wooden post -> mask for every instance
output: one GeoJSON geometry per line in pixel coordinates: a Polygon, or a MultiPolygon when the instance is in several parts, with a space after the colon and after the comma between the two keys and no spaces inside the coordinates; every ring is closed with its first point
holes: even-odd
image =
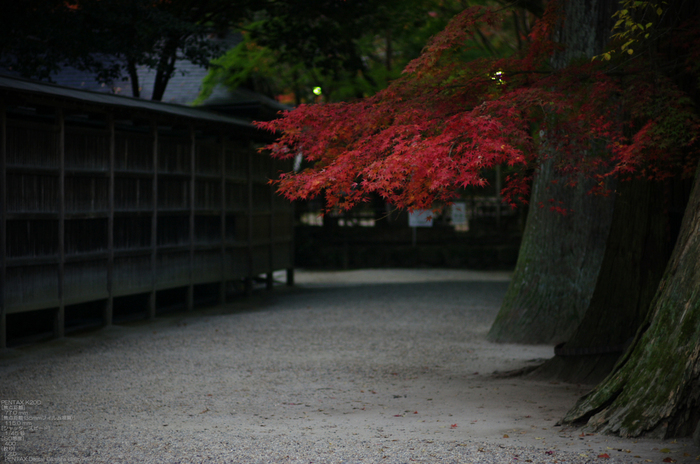
{"type": "MultiPolygon", "coordinates": [[[[288,211],[287,209],[288,214],[291,214],[291,223],[289,229],[286,231],[290,234],[289,237],[289,254],[288,258],[289,266],[286,270],[286,286],[294,286],[294,272],[295,250],[295,232],[294,225],[295,211],[295,207],[293,203],[290,203],[288,211]]],[[[390,215],[391,214],[387,215],[387,220],[390,220],[390,215]]]]}
{"type": "Polygon", "coordinates": [[[501,193],[502,186],[501,177],[501,164],[496,165],[495,174],[496,178],[495,181],[496,195],[497,199],[496,208],[496,221],[497,229],[500,229],[501,221],[501,212],[502,208],[501,204],[502,200],[501,193]]]}
{"type": "Polygon", "coordinates": [[[247,174],[247,186],[248,202],[247,221],[248,219],[247,229],[248,275],[245,282],[245,294],[248,296],[252,294],[253,278],[253,213],[253,158],[251,150],[247,150],[248,165],[247,174]]]}
{"type": "Polygon", "coordinates": [[[195,221],[195,185],[196,179],[195,175],[196,167],[195,159],[196,147],[196,138],[194,128],[191,123],[189,127],[190,139],[190,168],[191,172],[190,181],[190,196],[189,201],[190,205],[189,220],[189,284],[187,290],[187,311],[193,310],[194,304],[194,271],[195,221]]]}
{"type": "Polygon", "coordinates": [[[289,259],[290,267],[286,271],[286,286],[295,286],[294,275],[295,251],[295,240],[294,217],[294,204],[290,204],[291,212],[291,222],[289,230],[290,235],[289,240],[290,245],[289,248],[289,259]]]}
{"type": "Polygon", "coordinates": [[[221,145],[221,229],[221,278],[219,299],[221,304],[226,304],[226,213],[227,209],[226,200],[226,135],[222,132],[220,133],[221,145]]]}
{"type": "Polygon", "coordinates": [[[59,209],[58,252],[59,256],[58,269],[58,291],[59,307],[55,315],[54,322],[54,336],[61,339],[65,334],[65,309],[64,296],[65,274],[65,117],[62,109],[57,109],[57,117],[58,129],[57,146],[59,158],[59,209]]]}
{"type": "MultiPolygon", "coordinates": [[[[272,290],[274,285],[273,275],[274,269],[274,251],[275,247],[274,220],[274,215],[275,211],[274,206],[274,197],[275,193],[274,186],[270,184],[269,191],[270,194],[269,199],[269,253],[268,266],[269,268],[266,277],[266,290],[272,290]]],[[[274,160],[271,160],[268,175],[271,180],[274,175],[274,160]]]]}
{"type": "Polygon", "coordinates": [[[113,319],[113,303],[114,259],[114,225],[115,203],[115,147],[116,141],[114,117],[110,113],[107,120],[109,135],[109,180],[108,203],[109,210],[108,227],[108,254],[107,277],[107,287],[108,297],[103,316],[103,323],[106,327],[112,325],[113,319]]]}
{"type": "Polygon", "coordinates": [[[6,348],[7,344],[7,318],[6,295],[6,228],[7,220],[6,216],[7,206],[7,179],[6,175],[7,163],[7,125],[6,110],[4,102],[0,102],[0,349],[6,348]]]}
{"type": "Polygon", "coordinates": [[[151,120],[151,129],[153,148],[153,161],[152,206],[151,233],[151,279],[152,287],[149,299],[149,319],[154,319],[156,316],[156,299],[157,277],[157,229],[158,207],[158,128],[156,120],[151,120]]]}

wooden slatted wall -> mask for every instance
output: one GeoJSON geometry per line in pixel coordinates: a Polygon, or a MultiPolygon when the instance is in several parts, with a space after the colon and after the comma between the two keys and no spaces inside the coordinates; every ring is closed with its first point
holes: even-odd
{"type": "Polygon", "coordinates": [[[49,309],[55,311],[54,335],[63,337],[66,306],[93,301],[104,301],[103,324],[112,324],[114,297],[148,293],[147,316],[157,316],[156,292],[166,289],[186,288],[188,309],[193,306],[193,289],[195,285],[219,283],[219,300],[226,300],[226,283],[236,280],[247,281],[265,274],[271,287],[273,270],[288,270],[288,283],[292,282],[293,213],[290,204],[275,194],[268,181],[284,166],[256,150],[266,136],[250,126],[180,117],[151,110],[134,114],[134,110],[95,103],[16,94],[0,86],[0,204],[0,348],[7,346],[8,314],[49,309]]]}

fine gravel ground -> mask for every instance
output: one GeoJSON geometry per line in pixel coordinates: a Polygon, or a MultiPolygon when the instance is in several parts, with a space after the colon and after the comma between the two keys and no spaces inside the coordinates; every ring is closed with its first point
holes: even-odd
{"type": "Polygon", "coordinates": [[[271,293],[264,290],[222,306],[109,328],[0,352],[0,398],[3,410],[0,462],[126,463],[589,463],[695,462],[700,450],[689,441],[627,440],[584,432],[555,424],[589,387],[496,374],[535,365],[553,354],[552,347],[487,343],[486,336],[508,285],[509,273],[447,270],[366,270],[341,272],[296,272],[296,287],[277,286],[271,293]]]}

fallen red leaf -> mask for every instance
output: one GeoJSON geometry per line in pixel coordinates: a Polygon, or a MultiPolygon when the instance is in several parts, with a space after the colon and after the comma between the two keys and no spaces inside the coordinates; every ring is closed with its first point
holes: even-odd
{"type": "Polygon", "coordinates": [[[458,426],[457,424],[453,424],[449,427],[453,428],[457,428],[458,426]]]}
{"type": "Polygon", "coordinates": [[[608,459],[611,457],[606,453],[604,453],[599,455],[598,454],[598,458],[603,458],[608,459]]]}
{"type": "Polygon", "coordinates": [[[673,463],[677,461],[676,460],[672,458],[668,457],[664,459],[663,458],[663,462],[673,463]]]}

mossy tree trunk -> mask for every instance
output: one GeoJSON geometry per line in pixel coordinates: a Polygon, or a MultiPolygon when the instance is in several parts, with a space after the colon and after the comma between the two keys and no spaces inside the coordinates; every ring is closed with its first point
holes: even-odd
{"type": "MultiPolygon", "coordinates": [[[[499,313],[489,333],[489,339],[498,342],[529,343],[558,343],[567,341],[581,321],[589,305],[603,258],[613,210],[613,198],[588,195],[591,186],[582,181],[574,190],[551,182],[559,180],[551,159],[542,165],[534,179],[530,207],[518,260],[512,280],[499,313]],[[547,204],[550,199],[561,201],[564,208],[571,210],[566,216],[537,206],[541,202],[547,204]]],[[[563,21],[559,24],[557,41],[565,45],[565,49],[554,56],[552,64],[555,69],[562,69],[574,59],[589,58],[601,52],[610,35],[612,16],[618,2],[610,0],[566,0],[561,3],[563,21]]]]}
{"type": "Polygon", "coordinates": [[[560,380],[576,383],[598,383],[609,373],[645,318],[671,253],[673,244],[668,216],[668,208],[665,204],[666,190],[671,187],[649,181],[635,180],[620,183],[616,192],[613,219],[601,268],[588,309],[572,337],[563,346],[554,352],[558,354],[534,372],[535,376],[554,377],[560,380]]]}
{"type": "Polygon", "coordinates": [[[587,422],[587,428],[599,431],[610,432],[629,437],[644,434],[661,437],[700,435],[697,425],[700,418],[700,171],[699,167],[677,242],[645,322],[639,330],[631,347],[622,357],[611,374],[589,394],[582,398],[563,420],[564,424],[587,422]]]}
{"type": "MultiPolygon", "coordinates": [[[[691,182],[675,179],[662,186],[639,180],[619,184],[611,229],[601,269],[590,304],[581,323],[562,349],[556,350],[557,355],[538,370],[535,375],[558,378],[565,381],[581,383],[598,383],[609,373],[645,318],[677,238],[683,211],[688,201],[691,182]]],[[[697,15],[697,5],[693,2],[672,1],[664,8],[675,13],[664,16],[662,27],[674,30],[680,21],[697,15]]],[[[669,73],[678,85],[697,100],[695,79],[689,79],[680,68],[669,73]]],[[[678,60],[677,50],[666,50],[669,59],[678,60]]]]}

